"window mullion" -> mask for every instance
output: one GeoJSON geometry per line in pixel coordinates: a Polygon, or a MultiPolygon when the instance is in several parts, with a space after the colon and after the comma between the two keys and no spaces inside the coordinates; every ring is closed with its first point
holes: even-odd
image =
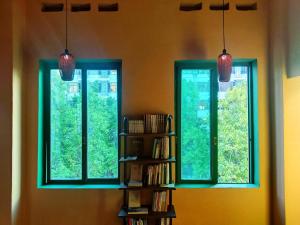
{"type": "Polygon", "coordinates": [[[247,65],[248,69],[248,85],[247,83],[248,91],[248,145],[249,153],[249,183],[254,183],[254,146],[253,139],[254,141],[253,132],[254,125],[253,122],[253,100],[252,102],[253,96],[252,92],[253,88],[253,85],[252,80],[253,82],[252,76],[253,72],[252,70],[252,66],[247,65]]]}
{"type": "Polygon", "coordinates": [[[50,161],[51,155],[51,149],[50,143],[51,141],[50,136],[50,132],[51,108],[51,102],[50,98],[51,92],[51,86],[50,79],[51,81],[50,74],[50,69],[48,66],[46,70],[47,72],[46,76],[44,76],[45,81],[45,94],[44,98],[45,104],[45,120],[46,120],[44,129],[46,142],[45,150],[46,156],[45,154],[45,159],[46,167],[43,167],[47,169],[44,172],[45,177],[44,182],[47,183],[51,180],[51,159],[50,161]]]}
{"type": "Polygon", "coordinates": [[[175,114],[176,121],[175,126],[176,124],[176,132],[177,136],[175,144],[177,164],[176,167],[177,182],[181,182],[182,181],[181,174],[181,93],[181,86],[182,72],[182,68],[180,67],[176,67],[175,74],[175,86],[176,94],[175,99],[176,109],[175,107],[176,116],[175,114]]]}
{"type": "Polygon", "coordinates": [[[85,184],[87,180],[87,136],[87,71],[85,67],[83,68],[82,69],[82,180],[85,184]]]}
{"type": "Polygon", "coordinates": [[[212,179],[212,183],[218,183],[218,131],[218,81],[218,74],[216,66],[214,66],[214,67],[211,71],[211,158],[212,156],[211,163],[212,179]]]}

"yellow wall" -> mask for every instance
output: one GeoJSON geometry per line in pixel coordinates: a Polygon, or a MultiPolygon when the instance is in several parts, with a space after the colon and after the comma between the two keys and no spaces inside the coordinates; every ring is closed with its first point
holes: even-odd
{"type": "Polygon", "coordinates": [[[284,141],[285,145],[284,149],[285,179],[285,192],[286,214],[286,225],[300,224],[300,217],[299,219],[300,209],[298,205],[300,200],[299,192],[300,188],[300,176],[299,172],[300,168],[300,145],[299,136],[300,116],[299,118],[300,110],[300,77],[291,78],[287,78],[287,76],[300,76],[299,63],[299,39],[297,38],[300,34],[298,27],[300,27],[298,21],[300,8],[299,7],[299,2],[293,0],[289,0],[289,6],[287,9],[288,21],[287,26],[289,27],[287,35],[287,42],[285,52],[287,56],[286,61],[287,72],[283,74],[283,85],[284,107],[284,141]]]}
{"type": "Polygon", "coordinates": [[[285,146],[285,181],[286,215],[286,224],[291,225],[300,224],[300,220],[299,216],[300,212],[299,204],[300,200],[299,192],[300,188],[300,175],[299,173],[300,165],[299,161],[300,157],[300,144],[299,137],[300,117],[299,118],[300,110],[300,78],[298,77],[296,78],[289,78],[291,79],[284,78],[284,119],[285,123],[284,126],[285,132],[284,136],[285,146]]]}
{"type": "Polygon", "coordinates": [[[270,79],[276,79],[273,95],[270,98],[274,98],[276,113],[278,118],[283,117],[283,121],[277,121],[283,124],[283,133],[280,126],[274,128],[279,129],[276,131],[284,134],[284,149],[281,149],[280,143],[276,140],[279,148],[275,152],[275,148],[272,152],[277,162],[277,168],[271,168],[278,171],[277,177],[284,175],[284,181],[279,178],[280,183],[276,183],[279,188],[273,196],[274,210],[274,224],[280,224],[293,225],[300,224],[300,217],[299,219],[300,210],[298,205],[300,200],[299,194],[300,186],[299,164],[300,154],[300,146],[298,129],[300,125],[300,119],[299,115],[300,111],[300,78],[298,77],[288,79],[287,76],[293,76],[300,75],[298,59],[299,49],[299,38],[300,33],[298,28],[299,2],[294,0],[274,0],[272,6],[273,16],[271,16],[271,47],[270,51],[271,61],[271,67],[270,79]],[[281,188],[282,184],[284,189],[281,188]]]}
{"type": "MultiPolygon", "coordinates": [[[[178,11],[179,0],[152,1],[152,0],[132,1],[119,1],[120,9],[119,13],[99,13],[95,11],[98,1],[92,1],[92,13],[73,13],[70,17],[70,49],[77,58],[90,58],[123,59],[123,92],[122,97],[124,114],[140,113],[150,111],[164,111],[174,114],[174,61],[182,59],[214,59],[221,51],[221,13],[208,11],[208,0],[201,12],[184,13],[178,11]]],[[[37,190],[37,141],[38,59],[56,58],[64,49],[63,13],[40,13],[40,0],[27,0],[26,35],[24,53],[24,85],[25,111],[23,118],[25,124],[24,141],[25,147],[24,151],[25,167],[23,176],[26,176],[24,195],[26,212],[21,224],[40,225],[71,225],[121,224],[116,215],[122,200],[122,192],[115,190],[37,190]]],[[[269,183],[268,179],[269,159],[267,101],[267,13],[266,0],[258,0],[258,12],[239,12],[232,8],[226,16],[228,49],[235,58],[258,58],[260,150],[260,189],[178,189],[173,196],[178,218],[173,223],[179,225],[191,224],[198,225],[269,225],[269,183]]],[[[232,5],[237,1],[230,1],[232,5]]],[[[239,3],[248,1],[240,0],[239,3]]],[[[72,2],[83,2],[78,0],[72,2]]]]}
{"type": "Polygon", "coordinates": [[[286,73],[285,53],[287,44],[285,40],[286,36],[285,30],[286,30],[286,11],[287,0],[274,0],[270,3],[269,26],[269,71],[268,81],[269,87],[271,129],[269,133],[271,143],[270,150],[271,168],[270,167],[271,184],[270,188],[271,194],[271,225],[285,225],[285,202],[284,157],[284,133],[283,129],[284,125],[283,118],[283,84],[282,80],[286,73]]]}

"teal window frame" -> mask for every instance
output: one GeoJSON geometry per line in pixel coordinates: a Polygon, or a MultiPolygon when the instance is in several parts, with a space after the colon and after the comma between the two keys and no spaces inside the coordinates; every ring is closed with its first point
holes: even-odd
{"type": "Polygon", "coordinates": [[[51,185],[91,185],[95,184],[102,185],[110,185],[119,184],[120,180],[120,167],[118,161],[120,154],[120,139],[118,136],[118,156],[116,160],[118,164],[118,173],[116,178],[102,178],[92,179],[87,177],[87,140],[87,70],[117,70],[117,78],[118,86],[117,84],[118,114],[118,132],[119,134],[121,129],[122,101],[121,95],[122,89],[122,60],[83,60],[76,62],[76,69],[82,69],[82,166],[82,178],[79,180],[52,180],[50,173],[50,117],[51,112],[50,105],[50,71],[53,69],[58,69],[58,62],[55,60],[40,60],[39,81],[39,95],[38,136],[38,186],[51,185]]]}
{"type": "Polygon", "coordinates": [[[226,185],[222,187],[238,187],[239,185],[242,187],[255,187],[259,186],[259,145],[258,108],[257,63],[257,59],[242,59],[233,61],[233,66],[246,66],[249,68],[248,73],[248,125],[249,133],[248,137],[249,143],[249,183],[219,183],[218,180],[218,107],[218,77],[216,60],[180,60],[175,62],[175,127],[177,136],[176,149],[177,166],[176,167],[176,184],[180,187],[198,187],[208,188],[208,185],[226,185]],[[211,180],[184,180],[181,176],[181,96],[181,71],[184,69],[207,69],[211,71],[211,95],[210,99],[211,103],[211,134],[210,138],[211,148],[211,180]]]}

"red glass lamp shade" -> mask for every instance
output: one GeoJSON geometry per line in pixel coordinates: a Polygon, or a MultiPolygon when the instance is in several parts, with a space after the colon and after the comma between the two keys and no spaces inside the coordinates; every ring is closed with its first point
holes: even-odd
{"type": "Polygon", "coordinates": [[[73,55],[69,53],[67,49],[66,49],[64,53],[60,55],[59,62],[59,66],[61,78],[64,81],[71,81],[74,79],[75,65],[75,61],[73,55]]]}
{"type": "Polygon", "coordinates": [[[224,49],[222,54],[218,56],[218,65],[219,81],[222,82],[229,82],[230,80],[232,69],[232,56],[225,51],[227,50],[224,49]]]}

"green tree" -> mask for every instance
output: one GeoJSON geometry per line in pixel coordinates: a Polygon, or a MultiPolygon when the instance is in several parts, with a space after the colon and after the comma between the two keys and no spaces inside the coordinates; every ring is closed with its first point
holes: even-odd
{"type": "MultiPolygon", "coordinates": [[[[218,179],[220,183],[247,183],[249,180],[249,160],[248,137],[248,108],[247,81],[245,80],[226,90],[224,98],[219,99],[218,106],[218,167],[219,177],[218,179]]],[[[198,81],[190,79],[182,79],[181,131],[182,139],[181,137],[182,177],[185,179],[209,179],[211,175],[210,172],[210,139],[209,94],[210,90],[198,81]]]]}
{"type": "MultiPolygon", "coordinates": [[[[199,84],[196,82],[190,80],[182,79],[182,104],[181,127],[182,137],[181,139],[182,175],[184,179],[209,179],[211,175],[210,172],[210,127],[209,110],[205,108],[202,115],[198,116],[200,102],[204,100],[200,97],[209,93],[209,89],[205,91],[199,89],[199,84]]],[[[209,107],[209,97],[205,102],[209,107]]]]}
{"type": "MultiPolygon", "coordinates": [[[[62,81],[57,70],[51,74],[51,175],[52,179],[81,179],[82,169],[82,104],[81,83],[79,86],[79,92],[75,91],[73,94],[70,90],[71,83],[62,81]]],[[[118,122],[117,99],[110,96],[103,96],[99,95],[99,80],[93,80],[88,78],[88,95],[87,110],[88,120],[87,124],[88,134],[88,178],[115,178],[118,174],[118,122]]],[[[78,81],[74,80],[75,84],[78,81]]]]}
{"type": "Polygon", "coordinates": [[[50,124],[51,128],[51,179],[81,179],[82,142],[81,137],[82,137],[81,122],[81,92],[72,96],[69,93],[69,86],[68,82],[63,82],[58,73],[52,72],[51,75],[51,122],[50,124]]]}
{"type": "Polygon", "coordinates": [[[99,81],[95,81],[93,82],[88,82],[88,171],[89,177],[97,178],[113,178],[117,177],[118,173],[118,122],[117,99],[110,97],[105,96],[103,97],[99,96],[99,81]]]}
{"type": "Polygon", "coordinates": [[[219,157],[218,155],[219,165],[219,182],[226,183],[247,183],[249,180],[249,160],[248,137],[248,109],[247,82],[243,81],[242,83],[227,91],[225,98],[219,101],[218,124],[218,133],[219,138],[218,147],[219,157]]]}

